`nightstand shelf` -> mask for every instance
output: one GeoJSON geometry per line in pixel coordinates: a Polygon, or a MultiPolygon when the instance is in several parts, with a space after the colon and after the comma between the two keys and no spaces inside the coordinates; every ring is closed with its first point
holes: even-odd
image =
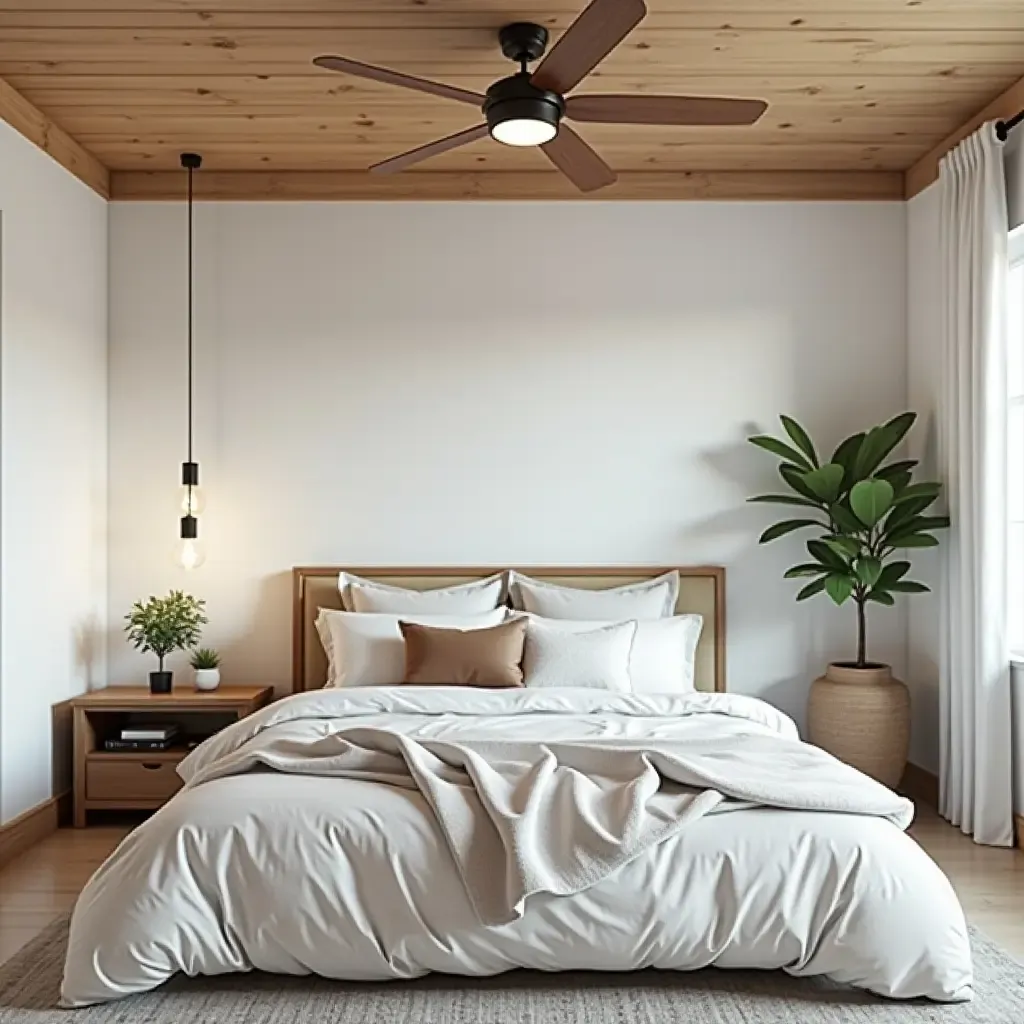
{"type": "Polygon", "coordinates": [[[213,691],[199,691],[189,688],[176,689],[170,694],[153,695],[143,687],[113,687],[78,697],[72,701],[74,723],[74,826],[84,827],[89,810],[153,810],[165,803],[182,785],[175,768],[188,754],[192,744],[253,713],[271,701],[274,688],[267,686],[225,686],[213,691]],[[115,737],[123,726],[156,723],[177,723],[186,742],[163,751],[107,751],[102,748],[104,739],[115,737]]]}

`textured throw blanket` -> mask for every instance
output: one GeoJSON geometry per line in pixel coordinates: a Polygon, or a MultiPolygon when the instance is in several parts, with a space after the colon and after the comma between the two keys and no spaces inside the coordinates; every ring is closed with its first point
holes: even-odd
{"type": "MultiPolygon", "coordinates": [[[[912,818],[913,804],[820,750],[760,726],[730,738],[658,738],[657,720],[688,713],[701,699],[594,696],[595,710],[621,710],[622,703],[650,717],[652,738],[628,734],[562,741],[555,737],[533,741],[476,735],[461,722],[452,739],[424,734],[416,714],[400,714],[415,696],[398,695],[393,722],[378,705],[351,694],[292,699],[233,726],[193,753],[179,769],[190,787],[257,769],[370,781],[419,791],[437,819],[475,909],[483,924],[500,925],[517,919],[531,894],[571,895],[583,891],[704,815],[753,806],[859,814],[886,818],[904,829],[912,818]]],[[[525,715],[557,710],[559,696],[517,695],[525,715]]],[[[459,706],[506,699],[493,694],[460,694],[447,714],[455,719],[470,714],[459,706]]],[[[745,717],[742,699],[735,704],[737,717],[745,717]]]]}

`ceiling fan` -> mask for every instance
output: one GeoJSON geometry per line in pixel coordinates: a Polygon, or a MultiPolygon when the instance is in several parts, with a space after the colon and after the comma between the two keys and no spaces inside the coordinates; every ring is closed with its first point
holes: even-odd
{"type": "Polygon", "coordinates": [[[399,86],[480,107],[487,121],[371,166],[371,173],[394,173],[432,157],[474,142],[488,134],[499,142],[514,146],[539,146],[551,162],[581,191],[588,192],[610,185],[617,179],[613,170],[563,119],[603,123],[696,126],[751,125],[767,110],[767,103],[758,99],[648,95],[567,95],[635,28],[647,13],[643,0],[593,0],[545,56],[549,33],[543,26],[523,22],[507,25],[498,32],[502,54],[521,65],[519,72],[492,83],[485,95],[337,56],[319,56],[312,61],[317,67],[399,86]],[[532,74],[528,66],[543,57],[532,74]]]}

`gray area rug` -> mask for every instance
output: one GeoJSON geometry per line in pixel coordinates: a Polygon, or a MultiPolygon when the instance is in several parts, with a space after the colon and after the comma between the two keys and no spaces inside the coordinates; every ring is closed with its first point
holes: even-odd
{"type": "Polygon", "coordinates": [[[255,974],[206,979],[176,978],[155,992],[98,1007],[72,1011],[56,1008],[67,935],[67,917],[57,920],[0,969],[0,1024],[261,1024],[664,1024],[677,1021],[689,1024],[766,1024],[771,1021],[813,1024],[1013,1024],[1024,1021],[1024,968],[977,932],[972,932],[977,992],[973,1003],[947,1006],[924,1002],[894,1003],[817,979],[794,980],[780,972],[706,970],[694,973],[644,972],[617,975],[577,973],[555,974],[516,972],[481,981],[440,975],[413,982],[355,984],[255,974]]]}

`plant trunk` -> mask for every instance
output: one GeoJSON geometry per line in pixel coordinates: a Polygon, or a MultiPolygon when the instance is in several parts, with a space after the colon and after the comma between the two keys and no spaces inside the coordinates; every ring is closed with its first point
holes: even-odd
{"type": "Polygon", "coordinates": [[[164,661],[165,655],[159,653],[158,657],[159,667],[159,671],[162,672],[164,671],[164,661]]]}
{"type": "Polygon", "coordinates": [[[866,601],[862,600],[857,600],[858,639],[857,642],[857,667],[863,669],[866,665],[866,601]]]}

